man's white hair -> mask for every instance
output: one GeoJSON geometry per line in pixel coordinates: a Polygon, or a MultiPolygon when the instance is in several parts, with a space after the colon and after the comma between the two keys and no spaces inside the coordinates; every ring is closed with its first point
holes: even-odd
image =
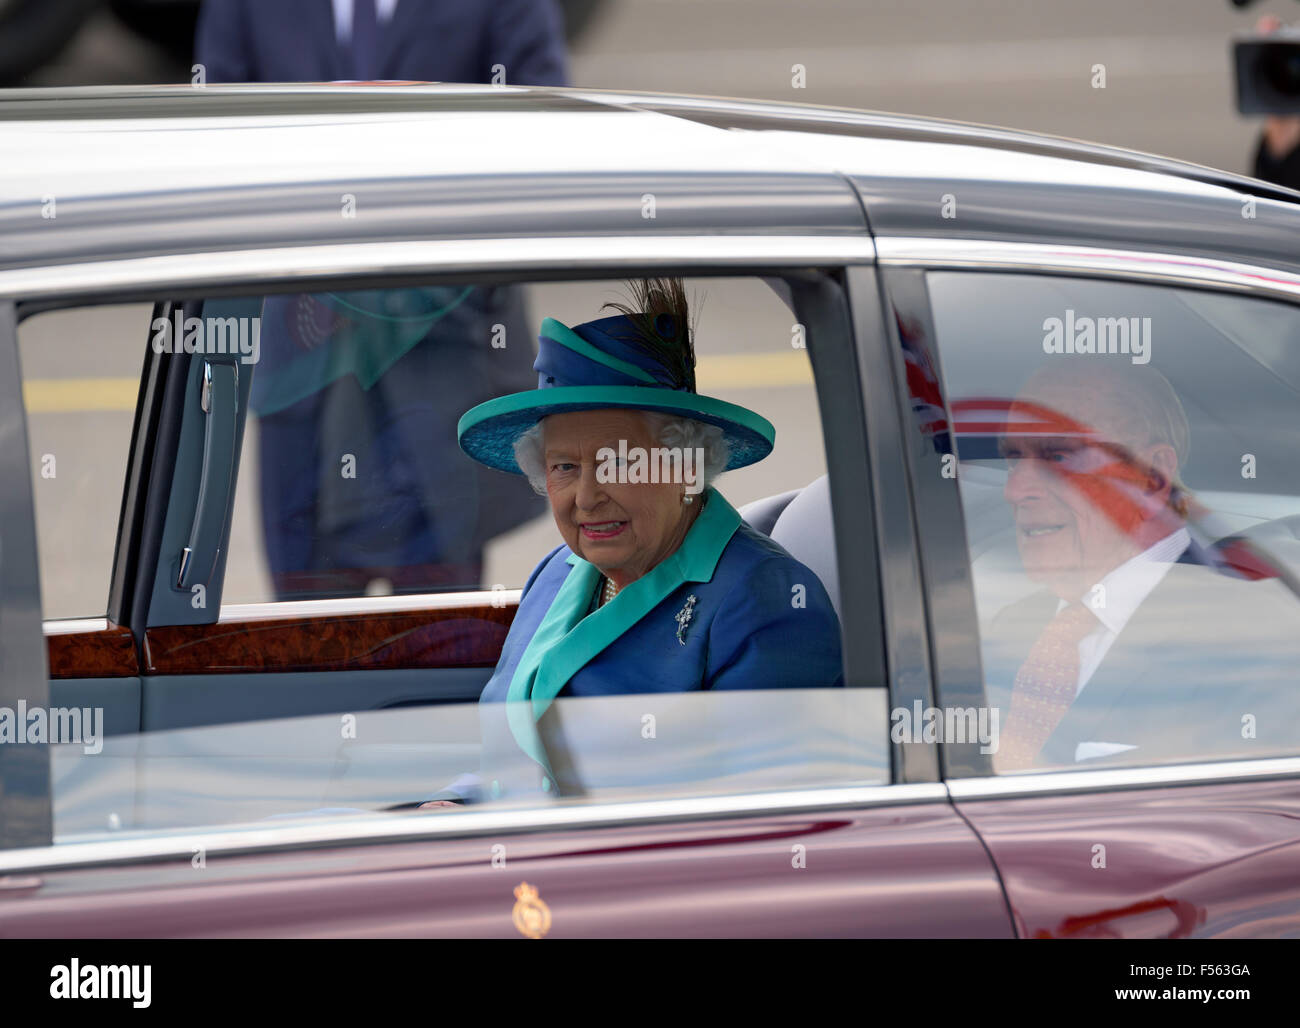
{"type": "MultiPolygon", "coordinates": [[[[725,468],[730,456],[730,447],[721,428],[690,418],[645,410],[637,412],[645,418],[651,434],[664,448],[698,449],[703,451],[703,487],[707,488],[725,468]]],[[[543,496],[547,496],[542,419],[521,435],[514,443],[515,460],[527,477],[534,491],[543,496]]]]}

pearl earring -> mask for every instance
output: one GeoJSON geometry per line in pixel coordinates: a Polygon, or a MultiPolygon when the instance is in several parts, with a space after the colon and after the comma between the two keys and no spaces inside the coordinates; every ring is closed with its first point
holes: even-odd
{"type": "Polygon", "coordinates": [[[684,494],[682,502],[685,504],[689,504],[693,503],[694,497],[688,494],[684,494]]]}

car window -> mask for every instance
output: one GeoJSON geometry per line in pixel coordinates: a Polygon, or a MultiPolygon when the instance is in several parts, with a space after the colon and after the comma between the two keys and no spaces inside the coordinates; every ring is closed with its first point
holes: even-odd
{"type": "Polygon", "coordinates": [[[34,493],[43,612],[46,620],[105,616],[140,374],[152,309],[149,305],[125,304],[37,313],[18,323],[18,340],[34,493]]]}
{"type": "Polygon", "coordinates": [[[1270,756],[1300,752],[1300,428],[1300,309],[1236,295],[1088,279],[944,272],[927,277],[955,449],[978,618],[987,703],[1000,721],[1000,740],[991,762],[997,772],[1270,756]]]}
{"type": "MultiPolygon", "coordinates": [[[[474,807],[665,798],[888,783],[891,772],[885,688],[845,688],[841,605],[821,407],[808,352],[817,349],[776,280],[703,278],[684,282],[692,306],[696,392],[775,429],[775,445],[765,458],[686,490],[719,542],[706,568],[693,550],[688,578],[622,621],[560,676],[564,661],[527,668],[528,643],[563,594],[557,582],[584,562],[563,560],[566,531],[528,478],[473,462],[456,441],[467,410],[538,388],[538,336],[544,317],[572,327],[618,313],[601,305],[630,299],[625,281],[453,285],[268,295],[192,302],[151,345],[169,361],[189,361],[183,381],[201,389],[179,429],[177,481],[200,459],[225,387],[248,399],[229,538],[220,615],[198,605],[191,621],[162,620],[157,598],[171,590],[186,598],[205,578],[177,586],[178,546],[161,555],[135,708],[141,729],[55,747],[53,800],[57,840],[286,818],[352,815],[446,799],[474,807]],[[218,362],[166,342],[188,337],[189,317],[218,362]],[[209,388],[201,374],[205,365],[236,370],[209,388]],[[521,590],[524,596],[497,603],[502,589],[521,590]]],[[[615,600],[593,590],[574,607],[565,642],[584,639],[582,620],[615,600]]],[[[193,500],[169,509],[188,532],[193,500]]],[[[847,336],[825,346],[848,360],[847,336]]],[[[879,624],[855,626],[859,639],[882,632],[879,624]]],[[[619,474],[639,458],[616,459],[619,474]]]]}

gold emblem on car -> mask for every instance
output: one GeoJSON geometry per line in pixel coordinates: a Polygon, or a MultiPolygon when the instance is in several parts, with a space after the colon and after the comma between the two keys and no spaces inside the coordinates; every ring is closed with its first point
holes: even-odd
{"type": "Polygon", "coordinates": [[[537,889],[526,882],[522,882],[514,890],[517,901],[513,909],[512,916],[515,927],[526,937],[540,939],[548,932],[551,924],[551,912],[546,903],[540,899],[537,889]]]}

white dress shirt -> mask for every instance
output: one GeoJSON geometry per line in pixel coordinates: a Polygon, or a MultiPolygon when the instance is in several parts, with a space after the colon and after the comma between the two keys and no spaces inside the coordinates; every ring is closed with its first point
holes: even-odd
{"type": "MultiPolygon", "coordinates": [[[[1104,587],[1104,603],[1093,603],[1094,590],[1090,590],[1082,599],[1099,621],[1099,626],[1079,643],[1080,672],[1076,690],[1076,698],[1094,674],[1121,631],[1153,589],[1157,586],[1190,543],[1190,533],[1184,528],[1180,528],[1107,574],[1099,584],[1104,587]]],[[[1132,745],[1100,741],[1085,741],[1077,744],[1075,754],[1076,763],[1108,756],[1136,748],[1132,745]]],[[[1058,612],[1069,605],[1062,599],[1058,604],[1058,612]]]]}
{"type": "MultiPolygon", "coordinates": [[[[350,41],[353,10],[353,0],[332,0],[333,9],[336,32],[336,37],[340,44],[345,44],[350,41]]],[[[376,12],[377,20],[380,25],[390,19],[397,5],[398,0],[376,0],[376,12]]]]}
{"type": "MultiPolygon", "coordinates": [[[[1180,528],[1110,572],[1098,583],[1104,588],[1104,603],[1093,603],[1094,590],[1090,590],[1082,599],[1099,621],[1099,626],[1079,643],[1080,672],[1075,695],[1080,694],[1099,666],[1120,632],[1152,590],[1156,587],[1190,543],[1190,535],[1186,528],[1180,528]]],[[[1069,605],[1062,599],[1058,605],[1058,612],[1069,605]]]]}

